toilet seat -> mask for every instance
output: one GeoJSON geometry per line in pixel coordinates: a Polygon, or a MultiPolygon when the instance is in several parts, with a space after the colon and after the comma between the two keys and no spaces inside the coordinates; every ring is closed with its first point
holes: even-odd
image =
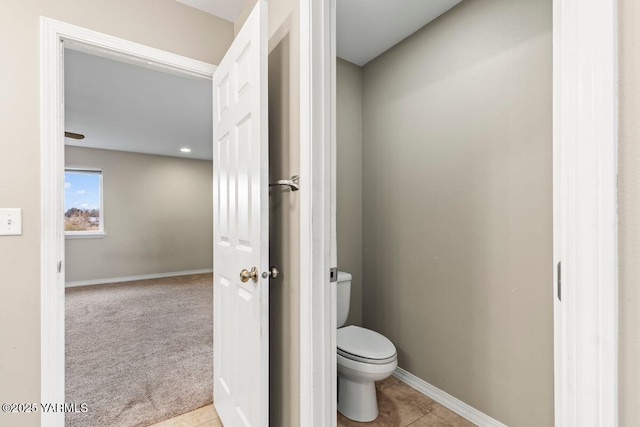
{"type": "Polygon", "coordinates": [[[352,354],[342,351],[338,348],[338,355],[350,360],[363,363],[376,364],[385,364],[394,361],[397,357],[396,355],[383,359],[371,359],[352,354]]]}
{"type": "Polygon", "coordinates": [[[374,364],[385,364],[394,361],[397,357],[396,349],[392,342],[384,336],[374,331],[356,326],[348,326],[337,330],[337,350],[339,355],[348,359],[360,362],[374,364]]]}

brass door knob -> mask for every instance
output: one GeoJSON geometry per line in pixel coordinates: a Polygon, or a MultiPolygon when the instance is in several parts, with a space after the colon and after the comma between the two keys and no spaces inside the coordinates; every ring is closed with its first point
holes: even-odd
{"type": "Polygon", "coordinates": [[[259,281],[258,280],[258,271],[257,267],[253,267],[250,272],[249,270],[243,269],[240,273],[240,277],[242,282],[245,283],[251,279],[255,282],[259,281]]]}

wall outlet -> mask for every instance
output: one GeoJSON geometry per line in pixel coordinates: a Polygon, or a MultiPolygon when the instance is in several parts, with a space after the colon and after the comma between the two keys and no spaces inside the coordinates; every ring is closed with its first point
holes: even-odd
{"type": "Polygon", "coordinates": [[[22,209],[18,208],[0,208],[0,236],[7,235],[22,235],[22,209]]]}

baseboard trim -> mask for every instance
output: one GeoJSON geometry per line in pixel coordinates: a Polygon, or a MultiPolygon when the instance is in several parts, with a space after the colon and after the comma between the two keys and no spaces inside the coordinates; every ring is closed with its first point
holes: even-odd
{"type": "Polygon", "coordinates": [[[506,425],[498,421],[478,410],[410,373],[402,368],[397,367],[393,375],[413,388],[454,412],[464,418],[480,427],[507,427],[506,425]]]}
{"type": "Polygon", "coordinates": [[[193,270],[174,272],[161,273],[141,275],[121,277],[98,279],[80,281],[66,282],[64,287],[73,287],[114,283],[118,283],[141,280],[153,279],[169,277],[190,275],[212,273],[214,269],[201,269],[199,270],[193,270]]]}

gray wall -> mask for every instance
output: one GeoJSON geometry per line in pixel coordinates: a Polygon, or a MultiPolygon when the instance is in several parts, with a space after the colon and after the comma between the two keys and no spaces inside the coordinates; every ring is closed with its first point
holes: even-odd
{"type": "Polygon", "coordinates": [[[640,55],[637,50],[640,45],[640,5],[637,0],[619,0],[619,70],[620,74],[619,87],[619,192],[619,277],[620,313],[619,320],[620,334],[619,371],[620,427],[636,427],[640,425],[640,348],[640,251],[640,128],[639,124],[640,110],[640,55]]]}
{"type": "Polygon", "coordinates": [[[201,160],[67,146],[65,150],[66,165],[99,168],[103,170],[103,204],[105,237],[95,239],[67,239],[65,243],[66,257],[66,281],[68,282],[213,268],[213,237],[212,162],[201,160]]]}
{"type": "MultiPolygon", "coordinates": [[[[3,56],[3,65],[0,69],[0,78],[3,83],[0,101],[0,127],[3,133],[0,171],[0,206],[23,208],[23,236],[0,239],[0,283],[4,292],[0,302],[0,325],[12,325],[0,327],[0,402],[40,402],[40,256],[41,250],[40,227],[40,134],[39,124],[40,102],[39,94],[40,40],[39,16],[45,16],[136,42],[215,64],[219,62],[233,39],[233,24],[172,0],[113,0],[106,2],[75,0],[31,0],[3,2],[0,25],[5,36],[0,39],[0,50],[3,56]]],[[[40,414],[0,414],[0,425],[19,427],[40,425],[40,414]]]]}
{"type": "Polygon", "coordinates": [[[336,73],[337,97],[336,101],[337,153],[337,244],[338,270],[349,272],[353,275],[350,310],[347,324],[362,325],[362,68],[344,60],[338,58],[336,73]]]}
{"type": "Polygon", "coordinates": [[[553,426],[552,222],[552,0],[479,0],[464,2],[364,67],[363,84],[363,187],[364,325],[388,336],[399,350],[399,366],[509,426],[528,427],[553,426]]]}

